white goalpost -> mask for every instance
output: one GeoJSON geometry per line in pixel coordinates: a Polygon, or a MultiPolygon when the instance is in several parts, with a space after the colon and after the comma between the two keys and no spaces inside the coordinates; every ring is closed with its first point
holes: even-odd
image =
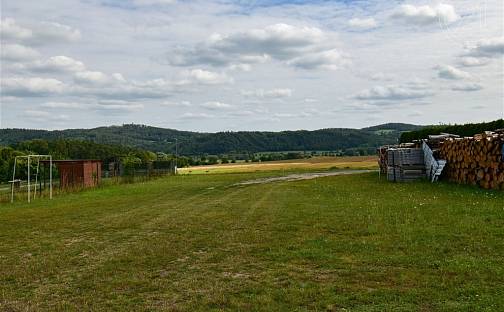
{"type": "Polygon", "coordinates": [[[40,161],[44,159],[49,160],[49,196],[52,200],[53,190],[53,185],[52,172],[53,166],[52,155],[27,155],[25,156],[16,156],[14,160],[13,172],[12,177],[12,181],[8,181],[11,183],[11,204],[14,200],[14,196],[15,184],[22,181],[16,179],[16,168],[18,163],[18,159],[27,159],[27,199],[29,204],[32,198],[31,191],[31,162],[34,158],[37,162],[35,177],[35,187],[34,191],[33,198],[35,198],[37,193],[37,186],[39,181],[40,165],[40,161]]]}

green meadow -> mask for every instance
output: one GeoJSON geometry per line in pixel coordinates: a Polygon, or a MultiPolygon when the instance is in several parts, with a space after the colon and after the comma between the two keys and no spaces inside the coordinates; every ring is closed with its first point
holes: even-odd
{"type": "Polygon", "coordinates": [[[0,204],[0,311],[504,311],[504,193],[487,191],[445,183],[433,184],[426,182],[395,184],[380,180],[377,173],[327,177],[309,180],[234,186],[238,182],[282,174],[278,172],[248,172],[242,173],[186,175],[162,178],[142,183],[109,186],[77,193],[59,195],[54,200],[40,199],[32,203],[0,204]]]}

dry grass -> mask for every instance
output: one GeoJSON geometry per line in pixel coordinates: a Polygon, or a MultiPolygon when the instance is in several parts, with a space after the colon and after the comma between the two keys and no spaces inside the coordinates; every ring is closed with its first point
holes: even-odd
{"type": "Polygon", "coordinates": [[[307,159],[302,159],[266,162],[254,163],[247,163],[225,164],[192,167],[179,169],[180,174],[197,174],[220,173],[242,173],[262,171],[275,171],[298,170],[317,170],[340,169],[374,169],[378,168],[377,161],[375,156],[357,156],[355,157],[315,157],[307,159]]]}

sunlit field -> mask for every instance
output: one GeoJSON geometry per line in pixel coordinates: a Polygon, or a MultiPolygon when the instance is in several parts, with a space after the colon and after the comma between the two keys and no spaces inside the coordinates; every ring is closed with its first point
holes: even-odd
{"type": "Polygon", "coordinates": [[[350,169],[376,169],[378,168],[376,156],[358,156],[354,157],[315,157],[307,159],[301,159],[251,163],[244,163],[224,164],[183,168],[179,168],[179,173],[184,174],[224,173],[229,173],[265,171],[292,170],[307,170],[350,169]]]}

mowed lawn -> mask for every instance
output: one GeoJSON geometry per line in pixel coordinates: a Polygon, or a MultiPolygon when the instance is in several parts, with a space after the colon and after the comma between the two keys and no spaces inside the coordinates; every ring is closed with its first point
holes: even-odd
{"type": "Polygon", "coordinates": [[[268,176],[270,172],[253,173],[186,175],[165,178],[145,183],[105,187],[101,189],[60,196],[53,201],[43,200],[30,204],[0,205],[0,311],[157,311],[309,311],[504,311],[504,194],[443,183],[392,184],[380,179],[375,173],[245,186],[231,186],[235,182],[268,176]]]}

